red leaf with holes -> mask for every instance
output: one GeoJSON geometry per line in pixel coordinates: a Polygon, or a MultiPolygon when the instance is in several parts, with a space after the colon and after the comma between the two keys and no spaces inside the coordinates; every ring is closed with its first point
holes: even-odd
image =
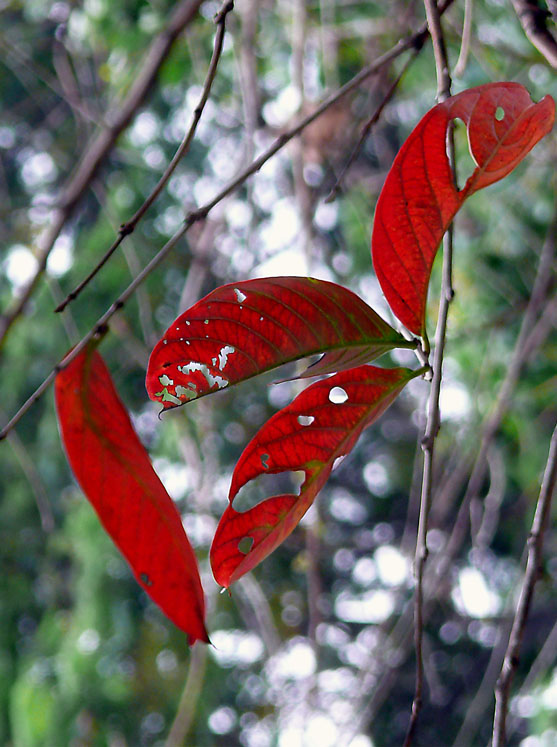
{"type": "Polygon", "coordinates": [[[107,368],[99,354],[90,345],[56,377],[55,392],[58,420],[69,463],[84,493],[95,509],[103,525],[130,565],[138,582],[152,599],[177,626],[187,632],[191,643],[196,640],[209,641],[204,624],[204,597],[195,556],[183,528],[178,511],[155,472],[145,451],[134,430],[127,412],[116,391],[107,368]]]}
{"type": "Polygon", "coordinates": [[[274,550],[293,530],[311,505],[327,479],[337,459],[349,453],[363,430],[372,423],[386,410],[409,380],[423,373],[423,369],[415,371],[401,368],[385,369],[364,365],[316,382],[296,397],[292,403],[273,416],[246,447],[234,471],[229,496],[230,503],[220,521],[211,547],[211,562],[216,582],[226,587],[251,570],[274,550]],[[305,471],[305,480],[298,495],[279,495],[267,499],[245,512],[237,512],[231,504],[242,486],[259,475],[292,471],[305,471]],[[242,551],[246,539],[254,541],[247,553],[242,551]]]}
{"type": "Polygon", "coordinates": [[[431,268],[441,239],[457,211],[468,196],[506,176],[553,126],[555,105],[550,95],[533,105],[525,87],[515,83],[494,83],[467,90],[446,100],[429,111],[415,128],[400,150],[387,177],[376,207],[372,240],[372,253],[374,268],[385,295],[393,311],[409,330],[418,335],[425,333],[425,309],[431,268]],[[447,135],[449,124],[455,117],[466,123],[470,150],[477,167],[461,190],[455,189],[447,153],[447,135]]]}
{"type": "Polygon", "coordinates": [[[286,363],[318,353],[326,353],[314,366],[310,366],[302,376],[310,376],[338,371],[364,363],[395,347],[415,347],[415,342],[408,342],[374,312],[365,302],[349,290],[330,282],[302,277],[279,277],[250,280],[219,287],[178,317],[151,353],[146,380],[147,390],[151,398],[170,408],[252,377],[286,363]]]}

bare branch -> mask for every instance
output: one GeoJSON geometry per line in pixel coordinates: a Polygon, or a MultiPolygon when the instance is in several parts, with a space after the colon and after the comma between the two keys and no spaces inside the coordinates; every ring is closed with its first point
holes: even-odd
{"type": "Polygon", "coordinates": [[[116,239],[99,262],[86,277],[66,298],[54,311],[62,312],[70,302],[74,300],[96,275],[120,245],[126,236],[130,235],[144,215],[161,193],[179,163],[189,150],[211,90],[221,56],[225,32],[226,17],[233,9],[233,2],[229,0],[224,2],[223,6],[215,18],[217,29],[212,56],[200,99],[198,104],[194,110],[191,125],[172,159],[154,188],[141,206],[128,222],[121,225],[116,239]]]}
{"type": "Polygon", "coordinates": [[[62,191],[59,208],[54,212],[50,226],[37,242],[36,257],[39,263],[36,272],[14,304],[0,318],[0,348],[3,343],[11,327],[26,307],[46,267],[48,257],[60,232],[88,188],[99,169],[106,160],[121,133],[129,124],[145,100],[153,85],[161,67],[167,58],[175,41],[184,29],[193,21],[202,0],[184,0],[176,8],[167,27],[154,39],[148,52],[141,70],[124,101],[119,105],[117,110],[106,115],[108,126],[99,132],[86,149],[83,156],[62,191]]]}
{"type": "Polygon", "coordinates": [[[553,68],[557,68],[557,41],[547,27],[547,18],[549,14],[547,10],[541,8],[537,0],[511,0],[526,36],[544,57],[553,68]]]}
{"type": "Polygon", "coordinates": [[[520,659],[520,651],[536,583],[540,575],[541,568],[544,534],[549,519],[552,497],[557,479],[557,424],[551,439],[547,462],[530,534],[528,541],[528,559],[522,588],[500,676],[495,691],[496,701],[493,730],[492,747],[501,747],[505,744],[506,720],[511,687],[520,659]]]}

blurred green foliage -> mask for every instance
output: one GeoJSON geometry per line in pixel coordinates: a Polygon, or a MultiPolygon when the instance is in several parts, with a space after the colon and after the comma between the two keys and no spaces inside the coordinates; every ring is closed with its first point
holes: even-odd
{"type": "MultiPolygon", "coordinates": [[[[138,430],[180,510],[199,557],[208,600],[208,628],[215,643],[198,673],[199,693],[190,699],[188,747],[344,745],[355,727],[353,747],[401,745],[414,689],[414,660],[404,616],[413,596],[410,567],[416,524],[420,450],[418,442],[428,386],[415,381],[332,477],[307,521],[229,597],[218,594],[206,561],[211,537],[226,500],[233,464],[258,427],[297,392],[296,384],[269,385],[270,380],[238,387],[157,419],[157,407],[147,401],[143,380],[150,347],[176,314],[221,283],[256,275],[272,259],[288,275],[294,250],[309,273],[343,282],[387,315],[370,263],[369,241],[374,205],[397,148],[435,99],[435,67],[429,44],[412,65],[342,184],[341,194],[330,207],[323,203],[367,119],[402,66],[401,58],[343,102],[341,109],[303,139],[305,186],[297,185],[292,168],[293,149],[285,149],[189,233],[113,321],[101,349],[138,430]],[[305,226],[298,203],[307,198],[313,220],[305,226]]],[[[14,747],[164,744],[193,661],[184,637],[145,597],[72,480],[59,440],[50,392],[26,414],[11,437],[0,448],[0,743],[14,747]]],[[[174,46],[143,108],[120,139],[64,230],[31,303],[2,348],[3,418],[9,417],[175,231],[187,211],[207,201],[294,119],[301,98],[293,82],[293,3],[237,1],[215,85],[191,151],[137,229],[61,319],[51,309],[86,275],[154,186],[186,130],[203,83],[212,48],[216,2],[204,2],[199,15],[174,46]],[[245,123],[255,98],[257,130],[251,134],[245,123]],[[253,41],[247,35],[251,13],[258,14],[253,41]],[[248,69],[256,72],[257,93],[248,87],[248,69]]],[[[163,30],[176,3],[165,0],[55,2],[7,0],[1,15],[0,234],[4,248],[0,268],[0,304],[7,309],[33,267],[35,247],[66,179],[107,112],[115,111],[140,71],[151,39],[163,30]]],[[[490,737],[493,688],[489,689],[468,732],[458,735],[487,669],[504,640],[555,414],[556,332],[552,329],[527,365],[491,450],[485,493],[492,497],[491,529],[483,546],[467,537],[431,609],[426,628],[426,702],[420,722],[420,744],[485,745],[490,737]],[[463,571],[474,572],[476,600],[487,599],[482,611],[465,601],[463,571]]],[[[471,199],[456,221],[455,298],[450,315],[431,540],[432,556],[441,551],[453,527],[464,485],[442,493],[452,473],[473,459],[481,426],[504,378],[530,294],[542,245],[554,227],[555,136],[545,140],[508,179],[471,199]]],[[[420,3],[323,2],[306,4],[305,105],[310,105],[423,23],[420,3]]],[[[526,39],[508,3],[484,0],[475,3],[471,52],[465,74],[454,82],[454,91],[493,80],[513,79],[526,85],[535,100],[557,90],[552,70],[526,39]]],[[[537,747],[556,739],[554,653],[512,703],[509,744],[537,747]]],[[[516,693],[536,660],[556,619],[557,539],[552,525],[546,536],[546,561],[526,635],[516,693]]],[[[456,3],[443,21],[452,63],[459,53],[463,3],[456,3]]],[[[430,330],[434,326],[440,281],[436,264],[430,297],[430,330]]],[[[414,365],[411,356],[384,361],[414,365]]],[[[555,267],[549,289],[555,299],[555,267]]]]}

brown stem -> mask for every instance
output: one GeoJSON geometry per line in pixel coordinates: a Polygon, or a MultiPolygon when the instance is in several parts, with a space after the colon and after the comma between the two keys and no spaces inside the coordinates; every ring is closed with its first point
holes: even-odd
{"type": "Polygon", "coordinates": [[[547,27],[547,18],[549,14],[545,9],[540,6],[537,0],[511,0],[523,29],[527,37],[531,42],[545,58],[552,67],[557,68],[557,41],[547,27]]]}
{"type": "MultiPolygon", "coordinates": [[[[440,426],[439,401],[442,377],[442,371],[449,306],[454,295],[452,280],[453,233],[451,225],[443,239],[443,262],[441,296],[436,329],[432,380],[427,413],[425,432],[422,444],[424,459],[419,517],[414,566],[416,585],[414,600],[414,635],[416,662],[416,680],[410,720],[403,747],[410,747],[414,737],[423,700],[424,673],[423,660],[424,612],[424,573],[428,554],[427,541],[427,530],[431,500],[435,442],[440,426]]],[[[424,0],[428,26],[432,39],[435,60],[438,89],[437,98],[439,102],[446,100],[450,95],[451,81],[445,42],[441,25],[439,10],[435,0],[424,0]]],[[[451,128],[448,140],[449,157],[454,175],[454,141],[451,128]]]]}

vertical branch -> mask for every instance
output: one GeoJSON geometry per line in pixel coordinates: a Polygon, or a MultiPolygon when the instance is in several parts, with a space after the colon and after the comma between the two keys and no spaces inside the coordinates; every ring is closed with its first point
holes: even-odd
{"type": "MultiPolygon", "coordinates": [[[[435,441],[440,425],[439,398],[440,394],[448,312],[454,294],[452,283],[453,230],[450,226],[444,238],[443,245],[443,262],[441,296],[435,336],[432,383],[429,397],[425,432],[422,444],[424,459],[420,505],[414,567],[416,586],[414,600],[414,633],[416,664],[416,681],[410,721],[403,747],[411,745],[416,730],[418,718],[422,705],[424,678],[423,657],[424,613],[424,572],[428,553],[427,542],[428,519],[431,502],[435,441]]],[[[436,0],[424,0],[427,22],[433,44],[437,81],[437,98],[440,103],[450,96],[451,80],[446,49],[436,0]]],[[[448,149],[450,162],[454,173],[454,140],[449,129],[448,149]]]]}
{"type": "Polygon", "coordinates": [[[473,8],[473,0],[465,0],[465,11],[460,53],[456,64],[454,68],[454,75],[457,77],[461,77],[464,73],[466,69],[470,45],[472,24],[473,8]]]}
{"type": "Polygon", "coordinates": [[[503,664],[495,693],[496,700],[492,742],[492,747],[501,747],[505,744],[506,722],[511,685],[519,664],[520,650],[536,583],[540,575],[544,536],[550,514],[551,502],[557,478],[557,424],[551,439],[548,457],[528,543],[528,559],[522,588],[503,664]]]}

